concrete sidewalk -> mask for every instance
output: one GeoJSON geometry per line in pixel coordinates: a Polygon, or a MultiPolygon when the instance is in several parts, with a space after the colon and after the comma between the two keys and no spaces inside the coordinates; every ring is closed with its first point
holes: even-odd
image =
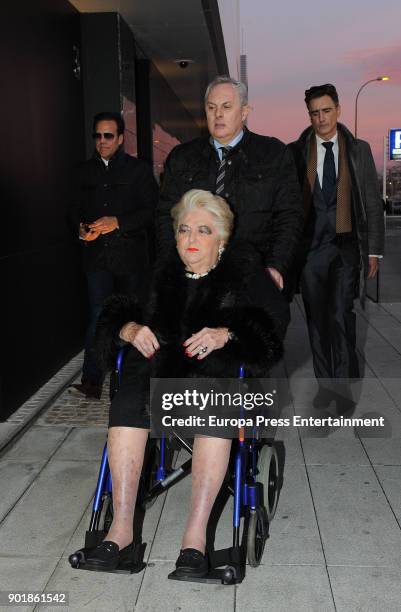
{"type": "MultiPolygon", "coordinates": [[[[285,448],[284,480],[276,516],[272,523],[262,565],[257,569],[249,568],[244,582],[236,588],[169,581],[166,576],[173,568],[178,552],[189,499],[190,479],[185,479],[157,501],[147,513],[144,526],[147,566],[141,574],[129,576],[76,571],[69,567],[68,554],[83,545],[84,533],[88,526],[91,502],[106,432],[107,401],[89,403],[62,393],[0,458],[0,580],[1,590],[68,591],[71,611],[107,611],[120,610],[182,612],[229,610],[253,612],[358,612],[401,612],[401,304],[368,304],[365,312],[358,311],[358,332],[365,371],[360,400],[354,416],[378,414],[385,416],[385,427],[380,431],[360,431],[348,428],[332,430],[323,438],[301,428],[278,428],[276,438],[285,448]]],[[[286,355],[281,374],[288,378],[288,393],[283,407],[284,415],[300,414],[310,404],[316,391],[302,307],[295,301],[286,346],[286,355]]],[[[231,545],[230,507],[226,509],[219,525],[216,547],[231,545]]],[[[17,608],[21,610],[64,609],[32,605],[17,608]]]]}

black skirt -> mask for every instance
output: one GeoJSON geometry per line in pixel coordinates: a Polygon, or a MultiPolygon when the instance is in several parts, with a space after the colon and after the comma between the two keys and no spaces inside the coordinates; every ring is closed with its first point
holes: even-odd
{"type": "Polygon", "coordinates": [[[118,390],[112,399],[109,414],[109,427],[132,427],[144,429],[150,429],[149,401],[150,361],[143,356],[133,347],[128,349],[124,357],[122,371],[121,384],[118,390]]]}

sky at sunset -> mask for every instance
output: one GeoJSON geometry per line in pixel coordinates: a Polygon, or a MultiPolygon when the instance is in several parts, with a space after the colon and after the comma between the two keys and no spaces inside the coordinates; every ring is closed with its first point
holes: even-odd
{"type": "Polygon", "coordinates": [[[361,93],[358,104],[358,136],[370,142],[379,172],[383,164],[383,137],[390,128],[401,128],[401,0],[374,0],[336,0],[328,3],[316,0],[271,2],[266,0],[241,0],[241,25],[244,30],[245,51],[248,57],[248,77],[250,102],[253,109],[248,122],[249,128],[256,132],[275,136],[286,142],[296,139],[308,122],[304,100],[304,90],[310,86],[329,82],[336,85],[342,109],[341,121],[353,132],[356,91],[364,82],[379,75],[390,75],[390,81],[370,83],[361,93]]]}

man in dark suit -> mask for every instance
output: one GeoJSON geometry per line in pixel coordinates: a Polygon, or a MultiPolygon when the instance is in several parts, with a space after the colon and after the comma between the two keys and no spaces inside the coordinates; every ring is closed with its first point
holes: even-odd
{"type": "Polygon", "coordinates": [[[90,316],[85,342],[85,353],[81,383],[69,387],[70,393],[100,399],[103,375],[97,365],[93,345],[97,319],[105,299],[116,292],[137,298],[140,303],[146,295],[150,269],[151,247],[153,239],[154,214],[158,196],[158,188],[150,165],[125,153],[123,147],[124,121],[119,113],[105,112],[95,116],[93,126],[94,130],[95,152],[91,159],[83,163],[78,170],[77,184],[77,196],[71,216],[82,246],[83,263],[87,281],[90,316]]]}
{"type": "Polygon", "coordinates": [[[315,374],[317,378],[353,379],[360,376],[356,350],[356,318],[353,307],[359,289],[364,300],[366,278],[373,278],[377,273],[379,260],[383,253],[384,237],[383,211],[376,171],[369,144],[353,137],[346,127],[338,122],[341,110],[336,89],[332,84],[312,87],[305,92],[305,100],[312,125],[303,132],[298,140],[291,145],[297,164],[300,183],[302,188],[306,220],[302,248],[303,266],[300,279],[300,283],[306,314],[315,374]]]}
{"type": "MultiPolygon", "coordinates": [[[[259,254],[266,270],[268,282],[272,281],[280,291],[286,288],[286,277],[297,249],[303,226],[303,213],[295,166],[291,151],[278,139],[253,133],[246,128],[245,123],[249,110],[246,85],[228,77],[220,76],[210,83],[205,93],[205,110],[209,134],[175,147],[167,158],[158,209],[157,222],[158,231],[157,242],[159,252],[167,252],[174,243],[170,213],[172,207],[184,193],[193,188],[211,191],[225,198],[235,215],[234,236],[252,243],[259,254]]],[[[282,338],[289,321],[289,307],[282,293],[273,290],[271,302],[272,315],[280,321],[277,331],[282,338]]]]}

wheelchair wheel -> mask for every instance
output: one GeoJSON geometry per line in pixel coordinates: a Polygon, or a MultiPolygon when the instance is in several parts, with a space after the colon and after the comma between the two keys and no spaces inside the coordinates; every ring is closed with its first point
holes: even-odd
{"type": "Polygon", "coordinates": [[[248,561],[251,567],[255,567],[259,566],[263,555],[267,534],[267,525],[266,514],[262,508],[258,508],[250,511],[247,536],[247,553],[248,561]]]}
{"type": "Polygon", "coordinates": [[[271,522],[275,514],[278,500],[278,482],[279,478],[278,459],[277,452],[274,446],[264,444],[259,450],[257,466],[258,472],[256,480],[262,484],[264,489],[264,503],[267,513],[268,521],[271,522]]]}

